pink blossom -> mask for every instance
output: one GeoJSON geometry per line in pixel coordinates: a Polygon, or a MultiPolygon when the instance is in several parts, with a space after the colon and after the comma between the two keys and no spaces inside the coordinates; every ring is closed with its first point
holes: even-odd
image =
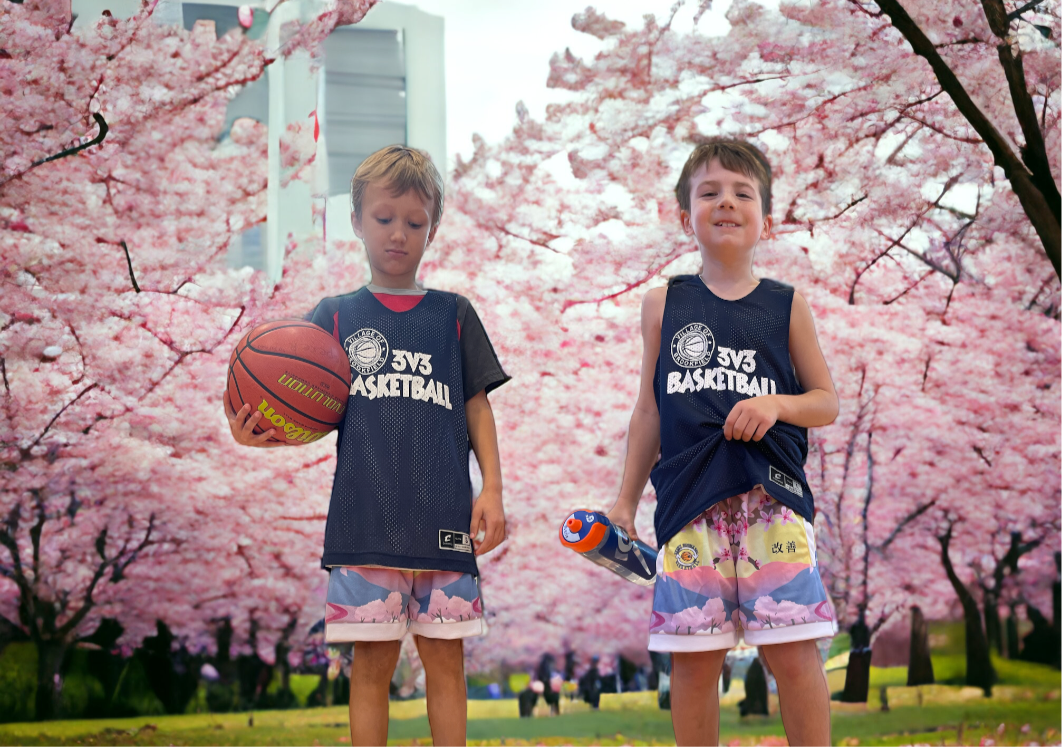
{"type": "Polygon", "coordinates": [[[472,603],[457,596],[450,598],[446,605],[445,615],[446,619],[462,621],[472,619],[475,615],[472,603]]]}
{"type": "Polygon", "coordinates": [[[781,626],[806,623],[815,620],[808,607],[787,600],[775,601],[771,596],[762,596],[757,599],[754,610],[757,619],[761,624],[771,628],[781,626]]]}
{"type": "Polygon", "coordinates": [[[691,635],[699,631],[707,628],[712,622],[705,616],[705,611],[698,607],[691,607],[674,614],[671,621],[676,633],[691,635]]]}
{"type": "Polygon", "coordinates": [[[708,600],[702,609],[702,614],[706,622],[706,628],[709,632],[714,633],[727,627],[732,627],[724,609],[723,600],[717,597],[708,600]]]}

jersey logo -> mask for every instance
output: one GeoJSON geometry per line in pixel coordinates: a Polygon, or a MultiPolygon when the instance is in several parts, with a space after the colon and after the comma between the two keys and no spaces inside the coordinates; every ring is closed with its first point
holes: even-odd
{"type": "Polygon", "coordinates": [[[472,546],[469,534],[457,531],[440,529],[439,534],[439,549],[448,550],[466,553],[472,553],[472,546]]]}
{"type": "Polygon", "coordinates": [[[803,490],[800,482],[783,473],[772,465],[769,469],[769,477],[770,481],[782,487],[788,491],[798,496],[803,496],[803,490]]]}
{"type": "Polygon", "coordinates": [[[707,326],[701,323],[692,323],[683,328],[674,335],[671,345],[671,354],[674,361],[679,365],[686,368],[696,368],[703,367],[711,358],[715,349],[715,342],[713,334],[707,326]]]}
{"type": "Polygon", "coordinates": [[[385,363],[389,353],[389,347],[386,338],[373,328],[362,328],[346,339],[344,346],[347,351],[351,366],[359,373],[363,375],[375,374],[385,363]]]}

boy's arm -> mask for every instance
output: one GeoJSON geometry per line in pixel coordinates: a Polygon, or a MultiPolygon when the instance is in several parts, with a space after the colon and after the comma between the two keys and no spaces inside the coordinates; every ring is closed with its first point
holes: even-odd
{"type": "Polygon", "coordinates": [[[638,504],[652,468],[658,459],[660,450],[660,420],[653,385],[660,347],[661,328],[667,288],[656,288],[646,293],[642,303],[641,322],[643,345],[643,354],[638,398],[631,418],[628,437],[628,445],[619,497],[607,514],[610,521],[626,530],[632,538],[637,538],[634,522],[638,504]]]}
{"type": "Polygon", "coordinates": [[[804,391],[802,395],[766,395],[741,401],[732,409],[724,425],[724,438],[759,441],[776,422],[780,421],[807,428],[828,425],[837,417],[839,407],[837,394],[819,345],[811,312],[806,300],[798,293],[794,292],[789,335],[789,348],[797,379],[804,391]]]}
{"type": "Polygon", "coordinates": [[[483,555],[498,546],[506,537],[506,528],[502,500],[502,478],[496,428],[491,407],[484,389],[465,402],[466,421],[469,438],[483,477],[483,487],[473,506],[470,531],[475,545],[475,555],[483,555]],[[485,533],[482,540],[475,539],[481,530],[485,533]]]}

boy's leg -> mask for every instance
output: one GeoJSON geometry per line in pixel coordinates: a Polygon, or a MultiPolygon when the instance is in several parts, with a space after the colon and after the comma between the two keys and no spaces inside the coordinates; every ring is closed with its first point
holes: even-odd
{"type": "Polygon", "coordinates": [[[400,653],[401,641],[408,624],[406,609],[413,582],[413,573],[396,569],[364,567],[335,567],[330,570],[326,607],[326,643],[354,642],[354,656],[351,672],[350,704],[349,709],[352,745],[385,745],[387,736],[389,687],[400,653]]]}
{"type": "Polygon", "coordinates": [[[696,652],[673,652],[672,657],[671,682],[670,689],[672,721],[677,745],[719,745],[719,714],[718,681],[728,649],[712,651],[696,652]]]}
{"type": "Polygon", "coordinates": [[[425,673],[428,716],[434,745],[464,745],[466,740],[467,698],[465,683],[462,638],[482,635],[486,630],[482,617],[483,612],[477,578],[469,574],[439,571],[426,571],[415,574],[409,604],[410,630],[415,636],[415,640],[425,673]]]}
{"type": "Polygon", "coordinates": [[[746,560],[737,585],[745,642],[759,647],[777,682],[784,726],[790,745],[829,744],[830,732],[829,691],[816,639],[833,637],[835,631],[832,608],[818,569],[813,525],[758,487],[745,496],[741,512],[743,534],[739,552],[746,560]]]}
{"type": "Polygon", "coordinates": [[[354,660],[351,673],[349,713],[352,745],[385,745],[387,740],[389,711],[389,686],[399,657],[401,640],[385,641],[359,641],[355,643],[354,660]]]}
{"type": "Polygon", "coordinates": [[[434,745],[464,745],[466,741],[467,700],[463,662],[463,643],[461,639],[448,640],[428,638],[418,635],[415,639],[419,655],[424,666],[426,685],[427,711],[434,745]]]}
{"type": "Polygon", "coordinates": [[[719,744],[718,682],[727,651],[740,640],[733,614],[737,605],[736,572],[729,519],[728,502],[721,502],[698,517],[666,543],[658,554],[649,647],[651,651],[671,652],[672,664],[670,686],[671,712],[676,741],[680,745],[719,744]]]}
{"type": "Polygon", "coordinates": [[[824,666],[815,640],[807,640],[762,646],[761,650],[769,665],[777,683],[783,724],[790,745],[831,745],[829,690],[824,666]]]}

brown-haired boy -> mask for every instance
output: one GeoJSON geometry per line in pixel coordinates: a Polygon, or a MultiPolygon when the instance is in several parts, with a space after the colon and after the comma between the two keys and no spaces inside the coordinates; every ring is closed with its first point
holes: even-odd
{"type": "MultiPolygon", "coordinates": [[[[389,687],[406,629],[412,630],[425,669],[428,713],[434,744],[465,744],[467,710],[462,639],[486,633],[475,556],[490,551],[506,538],[497,432],[487,394],[508,380],[470,301],[456,294],[420,288],[415,281],[418,266],[440,223],[443,205],[443,179],[425,153],[396,144],[370,155],[357,169],[351,186],[351,217],[355,233],[363,240],[371,271],[370,285],[352,293],[322,300],[308,318],[334,336],[348,352],[353,380],[345,416],[339,428],[337,465],[326,528],[322,566],[330,570],[326,617],[326,642],[354,642],[350,703],[352,745],[387,744],[389,687]],[[469,442],[477,457],[483,477],[483,490],[473,503],[468,463],[469,442]]],[[[261,414],[229,413],[232,434],[240,443],[261,447],[274,431],[252,435],[261,414]]]]}
{"type": "Polygon", "coordinates": [[[643,357],[640,390],[631,421],[623,481],[609,518],[634,535],[635,511],[647,478],[651,476],[658,500],[655,521],[659,550],[649,650],[672,652],[671,699],[673,722],[677,744],[719,744],[718,680],[727,651],[741,639],[760,648],[777,680],[783,721],[790,744],[830,744],[829,691],[815,640],[834,634],[831,608],[818,571],[813,532],[813,499],[802,468],[807,454],[807,428],[830,424],[837,416],[838,402],[806,301],[788,285],[752,275],[756,244],[771,236],[771,170],[762,152],[744,141],[717,139],[698,146],[689,157],[675,189],[684,233],[696,241],[703,263],[700,275],[678,277],[645,295],[642,307],[643,357]]]}

